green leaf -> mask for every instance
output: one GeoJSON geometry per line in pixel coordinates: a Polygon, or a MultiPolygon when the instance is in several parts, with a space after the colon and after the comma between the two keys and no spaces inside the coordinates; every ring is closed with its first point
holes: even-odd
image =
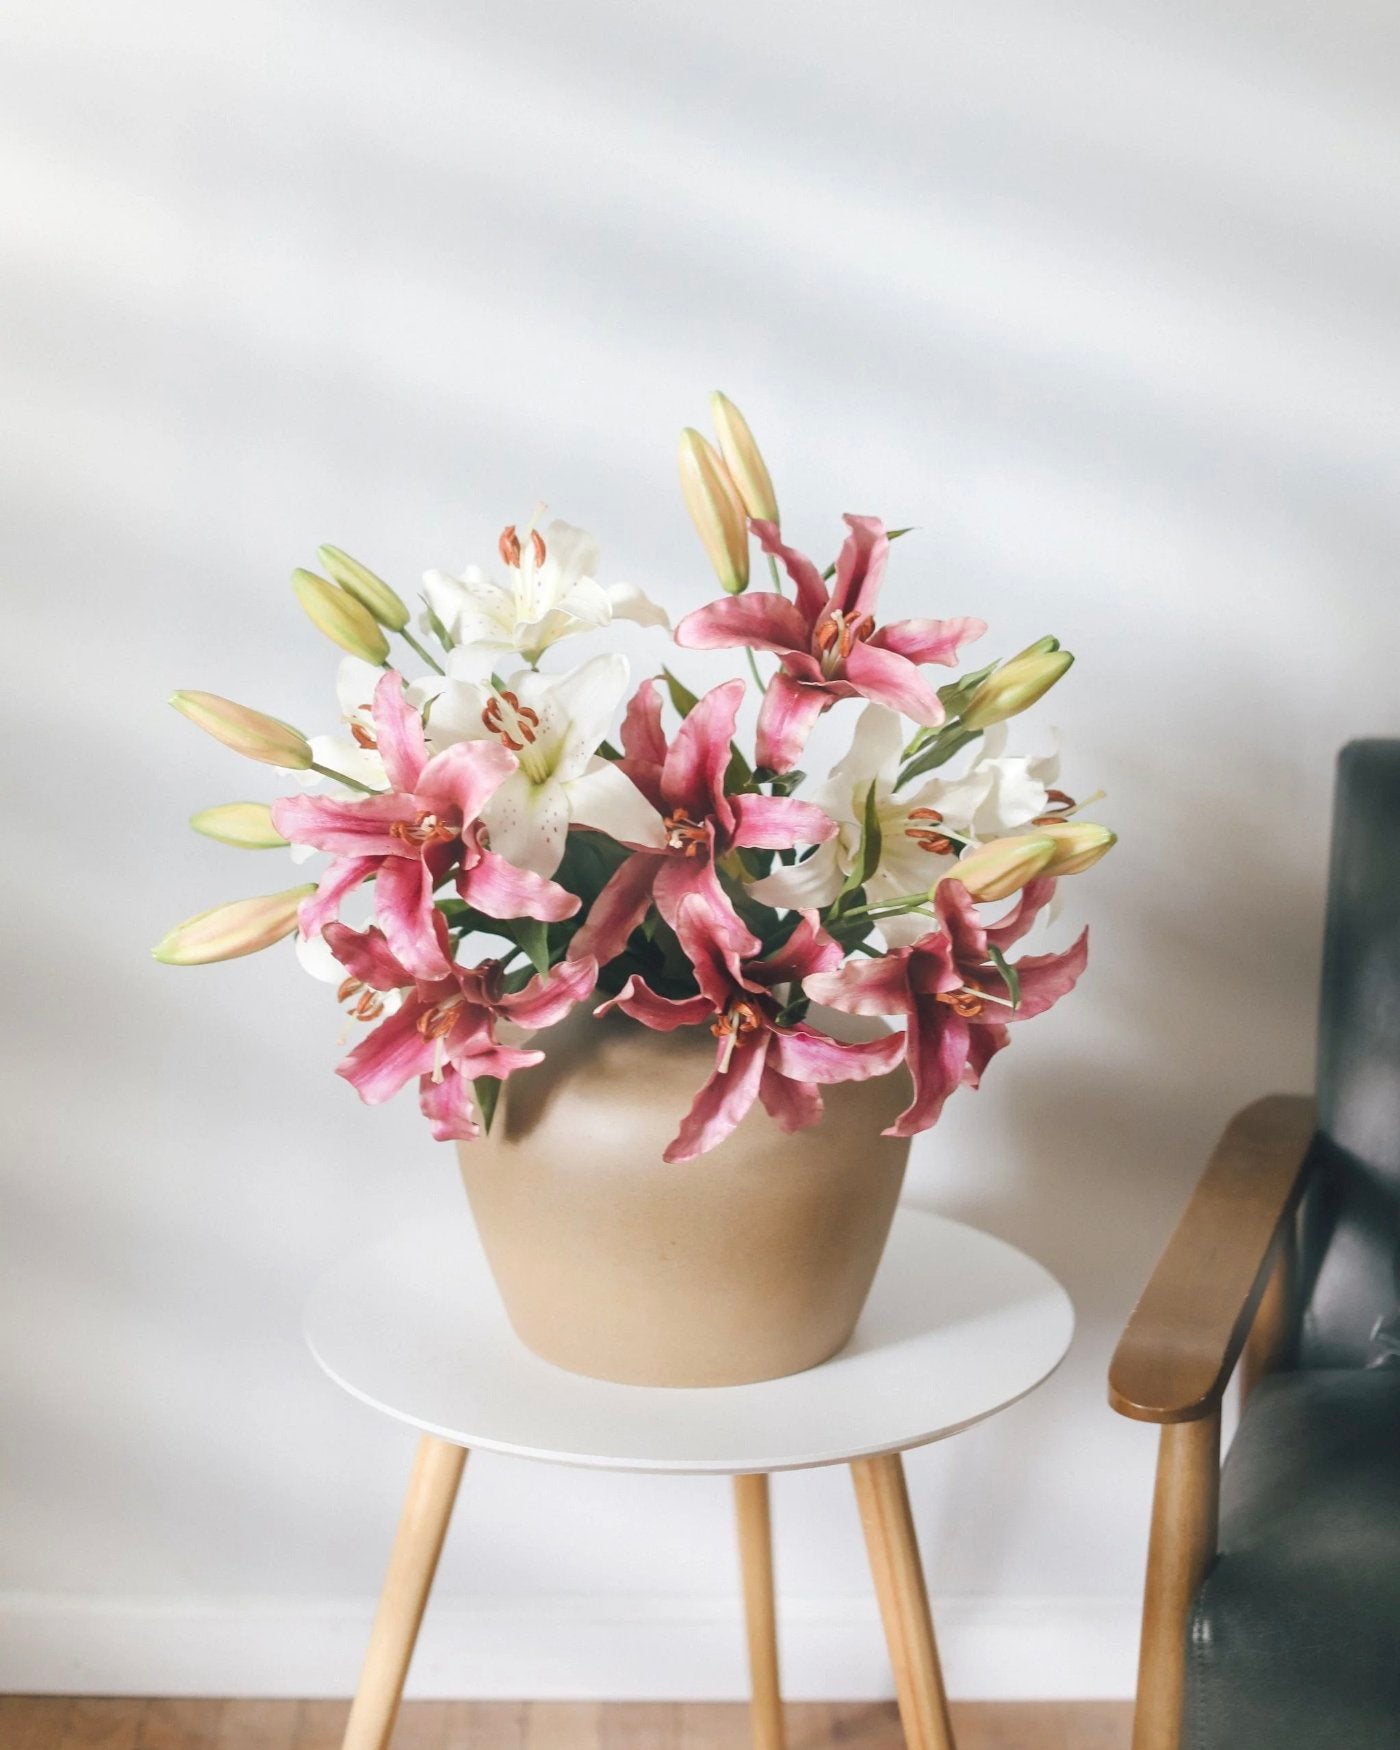
{"type": "Polygon", "coordinates": [[[663,667],[662,675],[666,684],[673,707],[682,718],[686,717],[698,702],[698,696],[687,687],[667,668],[663,667]]]}
{"type": "MultiPolygon", "coordinates": [[[[995,660],[983,668],[938,689],[938,696],[950,718],[958,716],[978,687],[992,674],[999,664],[995,660]]],[[[925,730],[915,740],[928,739],[937,734],[937,730],[925,730]]]]}
{"type": "Polygon", "coordinates": [[[473,1083],[473,1092],[483,1130],[489,1132],[497,1107],[502,1086],[501,1079],[487,1076],[476,1077],[473,1083]]]}
{"type": "Polygon", "coordinates": [[[453,647],[453,642],[444,624],[425,596],[419,598],[424,602],[427,619],[431,630],[445,649],[450,651],[453,647]]]}
{"type": "Polygon", "coordinates": [[[914,778],[939,767],[945,763],[964,747],[980,737],[982,730],[962,730],[955,725],[950,725],[908,765],[901,771],[896,788],[901,788],[914,778]]]}
{"type": "Polygon", "coordinates": [[[878,867],[882,846],[882,838],[877,805],[877,781],[872,781],[866,794],[863,812],[861,843],[852,867],[834,903],[838,908],[845,897],[862,887],[878,867]]]}
{"type": "Polygon", "coordinates": [[[1019,1008],[1021,1000],[1021,988],[1019,975],[1015,966],[1010,963],[1000,949],[989,943],[988,950],[991,961],[1005,981],[1013,1009],[1019,1008]]]}
{"type": "Polygon", "coordinates": [[[506,921],[504,926],[511,938],[528,956],[537,973],[543,974],[548,971],[551,963],[547,923],[527,916],[506,921]]]}
{"type": "Polygon", "coordinates": [[[610,742],[604,739],[599,745],[597,751],[604,758],[610,761],[617,761],[623,758],[623,753],[610,742]]]}

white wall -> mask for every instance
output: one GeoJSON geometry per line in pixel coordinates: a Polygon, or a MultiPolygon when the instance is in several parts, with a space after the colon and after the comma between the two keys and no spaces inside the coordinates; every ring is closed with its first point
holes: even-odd
{"type": "MultiPolygon", "coordinates": [[[[1093,921],[1092,975],[916,1148],[912,1196],[1028,1246],[1072,1288],[1082,1329],[1066,1368],[1032,1401],[909,1464],[955,1693],[1126,1693],[1154,1441],[1103,1405],[1110,1344],[1222,1117],[1256,1091],[1308,1084],[1331,755],[1350,735],[1398,732],[1396,415],[1400,20],[1389,6],[1030,4],[983,7],[561,4],[12,2],[0,16],[7,685],[7,913],[0,1683],[13,1687],[346,1693],[376,1589],[412,1440],[329,1386],[299,1345],[300,1301],[322,1262],[410,1211],[458,1208],[453,1164],[406,1103],[370,1114],[331,1073],[337,1027],[322,990],[268,959],[173,973],[145,953],[173,918],[281,878],[183,830],[192,809],[269,788],[165,709],[172,686],[206,686],[314,726],[326,718],[331,657],[290,601],[287,571],[332,539],[410,587],[423,567],[479,555],[537,497],[604,536],[608,566],[684,609],[712,591],[676,498],[673,438],[723,384],[759,426],[794,535],[822,551],[846,508],[922,525],[896,555],[888,612],[980,612],[1006,652],[1053,628],[1081,658],[1055,702],[1075,789],[1106,785],[1122,848],[1071,896],[1093,921]]],[[[437,1693],[739,1693],[741,1669],[725,1486],[571,1473],[480,1457],[472,1463],[416,1682],[437,1693]]],[[[793,1693],[877,1694],[888,1686],[845,1478],[785,1476],[775,1499],[793,1693]]]]}

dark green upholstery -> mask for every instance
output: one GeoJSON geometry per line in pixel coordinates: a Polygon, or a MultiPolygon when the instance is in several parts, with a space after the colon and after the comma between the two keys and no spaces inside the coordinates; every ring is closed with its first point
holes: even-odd
{"type": "Polygon", "coordinates": [[[1222,1479],[1220,1554],[1197,1597],[1188,1656],[1186,1741],[1200,1750],[1389,1750],[1400,1744],[1400,1368],[1283,1372],[1258,1386],[1228,1455],[1222,1479]]]}
{"type": "Polygon", "coordinates": [[[1253,1394],[1229,1453],[1222,1481],[1219,1555],[1198,1593],[1189,1627],[1184,1742],[1193,1750],[1400,1750],[1400,741],[1365,741],[1349,745],[1339,758],[1323,975],[1318,1076],[1319,1131],[1311,1153],[1304,1205],[1293,1368],[1265,1381],[1253,1394]]]}

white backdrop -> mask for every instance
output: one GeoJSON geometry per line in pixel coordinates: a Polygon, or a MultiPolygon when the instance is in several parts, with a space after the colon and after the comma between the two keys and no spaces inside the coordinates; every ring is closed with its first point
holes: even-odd
{"type": "MultiPolygon", "coordinates": [[[[0,15],[7,687],[8,789],[0,1682],[10,1687],[346,1693],[351,1683],[413,1443],[317,1375],[297,1336],[302,1296],[325,1260],[410,1211],[459,1211],[455,1167],[406,1102],[370,1114],[331,1073],[338,1023],[323,990],[269,957],[191,973],[154,966],[146,948],[173,920],[225,897],[283,884],[282,863],[220,849],[183,829],[192,809],[271,788],[166,710],[170,688],[200,685],[321,727],[334,661],[291,601],[286,575],[329,539],[411,589],[423,567],[479,557],[537,498],[604,537],[606,566],[683,610],[713,593],[675,489],[673,438],[721,384],[748,410],[772,463],[792,537],[825,554],[847,508],[921,526],[896,552],[886,613],[979,612],[1004,653],[1054,629],[1081,659],[1053,702],[1076,791],[1105,785],[1121,848],[1069,897],[1094,926],[1090,976],[916,1147],[911,1196],[1028,1246],[1071,1287],[1082,1323],[1070,1361],[1035,1399],[909,1464],[955,1694],[1127,1693],[1154,1440],[1105,1409],[1102,1377],[1115,1333],[1224,1115],[1260,1090],[1308,1085],[1331,755],[1350,735],[1396,732],[1399,17],[1386,5],[916,4],[639,6],[619,1],[11,2],[0,15]]],[[[719,1481],[616,1478],[473,1459],[414,1683],[429,1694],[739,1694],[742,1676],[727,1491],[719,1481]]],[[[775,1491],[789,1689],[815,1696],[888,1688],[848,1485],[834,1472],[782,1478],[775,1491]]]]}

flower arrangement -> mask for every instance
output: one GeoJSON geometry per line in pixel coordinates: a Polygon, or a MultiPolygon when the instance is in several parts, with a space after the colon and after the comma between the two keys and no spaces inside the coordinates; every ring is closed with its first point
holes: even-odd
{"type": "Polygon", "coordinates": [[[1056,785],[1057,760],[1008,753],[1005,725],[1053,687],[1074,660],[1053,637],[935,688],[929,668],[954,669],[986,626],[974,617],[878,622],[879,595],[896,530],[852,514],[837,558],[825,569],[785,542],[770,474],[740,412],[720,394],[712,400],[719,447],[687,429],[679,445],[683,496],[725,593],[683,617],[672,636],[680,649],[742,649],[760,702],[751,750],[737,727],[749,682],[735,677],[696,697],[667,665],[631,690],[627,660],[614,653],[546,669],[559,644],[622,619],[669,631],[667,616],[635,587],[601,583],[594,538],[558,520],[501,533],[498,569],[426,574],[419,617],[383,580],[335,547],[319,549],[324,576],[298,569],[292,587],[312,622],[342,649],[337,732],[308,738],[283,722],[205,692],[176,692],[171,704],[230,749],[289,774],[300,793],[210,808],[192,818],[194,829],[231,845],[330,857],[314,883],[218,907],[175,927],[154,950],[157,960],[185,966],[247,955],[295,934],[302,964],[331,982],[361,1037],[338,1069],[368,1103],[382,1102],[413,1079],[435,1138],[471,1140],[490,1124],[502,1082],[543,1059],[529,1039],[585,1001],[654,1029],[705,1028],[715,1037],[714,1064],[665,1156],[688,1161],[724,1139],[757,1101],[788,1132],[819,1120],[823,1084],[884,1075],[907,1063],[914,1096],[886,1134],[905,1137],[934,1125],[954,1089],[975,1085],[1015,1024],[1043,1013],[1074,985],[1086,963],[1087,931],[1064,953],[1009,957],[1051,902],[1059,879],[1091,867],[1115,840],[1056,785]],[[856,706],[848,751],[809,795],[799,765],[817,719],[841,705],[856,706]],[[901,1024],[872,1041],[839,1041],[814,1018],[811,1004],[901,1024]],[[770,587],[749,588],[753,543],[766,556],[770,587]],[[370,918],[355,926],[341,914],[372,895],[370,918]],[[406,661],[391,661],[390,635],[404,641],[406,661]]]}

